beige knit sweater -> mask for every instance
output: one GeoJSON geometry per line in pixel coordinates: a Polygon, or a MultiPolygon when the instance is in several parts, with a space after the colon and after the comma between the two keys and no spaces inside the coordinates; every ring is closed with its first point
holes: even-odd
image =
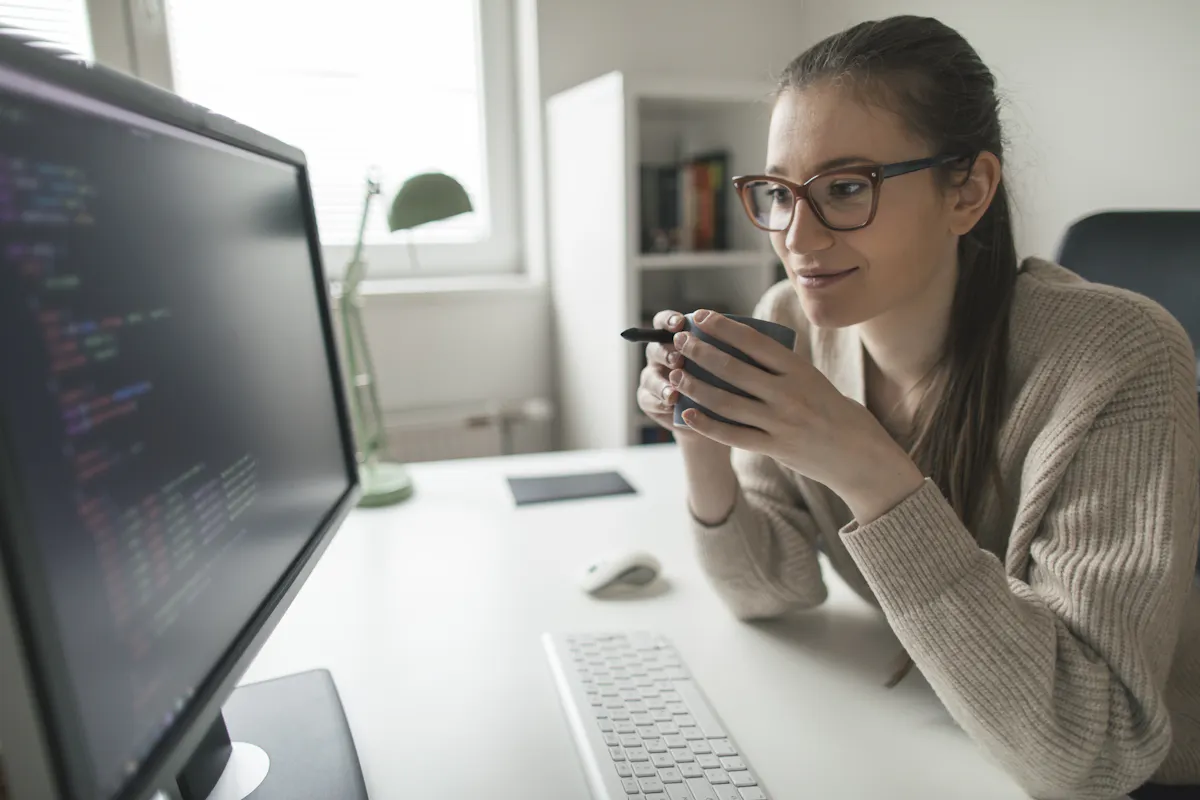
{"type": "MultiPolygon", "coordinates": [[[[1007,412],[998,444],[1003,483],[1016,504],[1007,515],[994,495],[984,501],[979,530],[966,530],[932,481],[879,519],[859,527],[839,496],[764,456],[735,451],[733,458],[741,489],[730,518],[718,526],[694,525],[700,560],[720,595],[741,619],[765,618],[818,605],[826,598],[818,551],[859,594],[881,607],[894,631],[956,721],[1035,798],[1112,798],[1147,782],[1200,784],[1200,586],[1195,581],[1197,539],[1200,528],[1200,437],[1193,349],[1179,324],[1157,305],[1138,295],[1088,282],[1052,263],[1029,258],[1022,266],[1012,311],[1007,412]]],[[[783,282],[766,293],[755,315],[797,328],[797,346],[845,395],[864,403],[863,349],[856,330],[810,328],[791,287],[783,282]]]]}

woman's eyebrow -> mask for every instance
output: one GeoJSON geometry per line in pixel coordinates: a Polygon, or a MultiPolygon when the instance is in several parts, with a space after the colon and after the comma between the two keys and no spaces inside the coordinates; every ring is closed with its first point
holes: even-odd
{"type": "MultiPolygon", "coordinates": [[[[816,174],[843,166],[875,163],[874,160],[864,156],[852,155],[830,159],[817,165],[812,174],[816,174]]],[[[766,174],[787,175],[787,168],[778,164],[772,164],[766,167],[766,174]]]]}

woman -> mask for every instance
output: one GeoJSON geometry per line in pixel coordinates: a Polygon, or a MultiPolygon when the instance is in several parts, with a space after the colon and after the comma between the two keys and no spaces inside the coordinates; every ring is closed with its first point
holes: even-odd
{"type": "MultiPolygon", "coordinates": [[[[752,355],[767,370],[752,369],[681,331],[670,345],[650,345],[637,396],[642,409],[666,427],[680,394],[743,426],[731,426],[691,409],[677,438],[684,459],[700,560],[733,614],[749,620],[816,606],[825,598],[818,551],[858,593],[879,605],[902,644],[961,726],[1036,798],[1194,797],[1200,783],[1200,590],[1193,584],[1200,510],[1200,437],[1192,347],[1178,322],[1146,298],[1088,282],[1045,260],[1017,261],[1002,168],[1003,147],[993,77],[962,36],[933,19],[898,17],[857,25],[814,46],[786,67],[771,117],[766,175],[736,179],[750,217],[769,234],[788,277],[765,294],[755,314],[798,330],[794,352],[716,313],[696,312],[698,327],[752,355]],[[751,394],[748,400],[698,382],[680,369],[685,357],[751,394]]],[[[680,332],[681,316],[665,310],[655,325],[680,332]]]]}

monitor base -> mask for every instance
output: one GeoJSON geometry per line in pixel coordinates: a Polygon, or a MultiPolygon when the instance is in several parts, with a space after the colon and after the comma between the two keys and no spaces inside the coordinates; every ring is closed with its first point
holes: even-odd
{"type": "Polygon", "coordinates": [[[224,707],[222,714],[177,781],[181,800],[244,800],[252,791],[254,800],[293,800],[306,797],[337,798],[341,800],[368,800],[355,746],[331,675],[325,670],[316,670],[236,688],[224,707]]]}

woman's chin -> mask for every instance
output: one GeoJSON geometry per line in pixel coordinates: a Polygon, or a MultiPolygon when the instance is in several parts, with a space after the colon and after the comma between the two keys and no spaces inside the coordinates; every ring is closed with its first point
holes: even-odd
{"type": "Polygon", "coordinates": [[[861,311],[854,303],[847,303],[844,298],[832,298],[814,297],[802,287],[795,287],[803,310],[811,325],[821,328],[834,329],[852,326],[864,321],[861,311]]]}

